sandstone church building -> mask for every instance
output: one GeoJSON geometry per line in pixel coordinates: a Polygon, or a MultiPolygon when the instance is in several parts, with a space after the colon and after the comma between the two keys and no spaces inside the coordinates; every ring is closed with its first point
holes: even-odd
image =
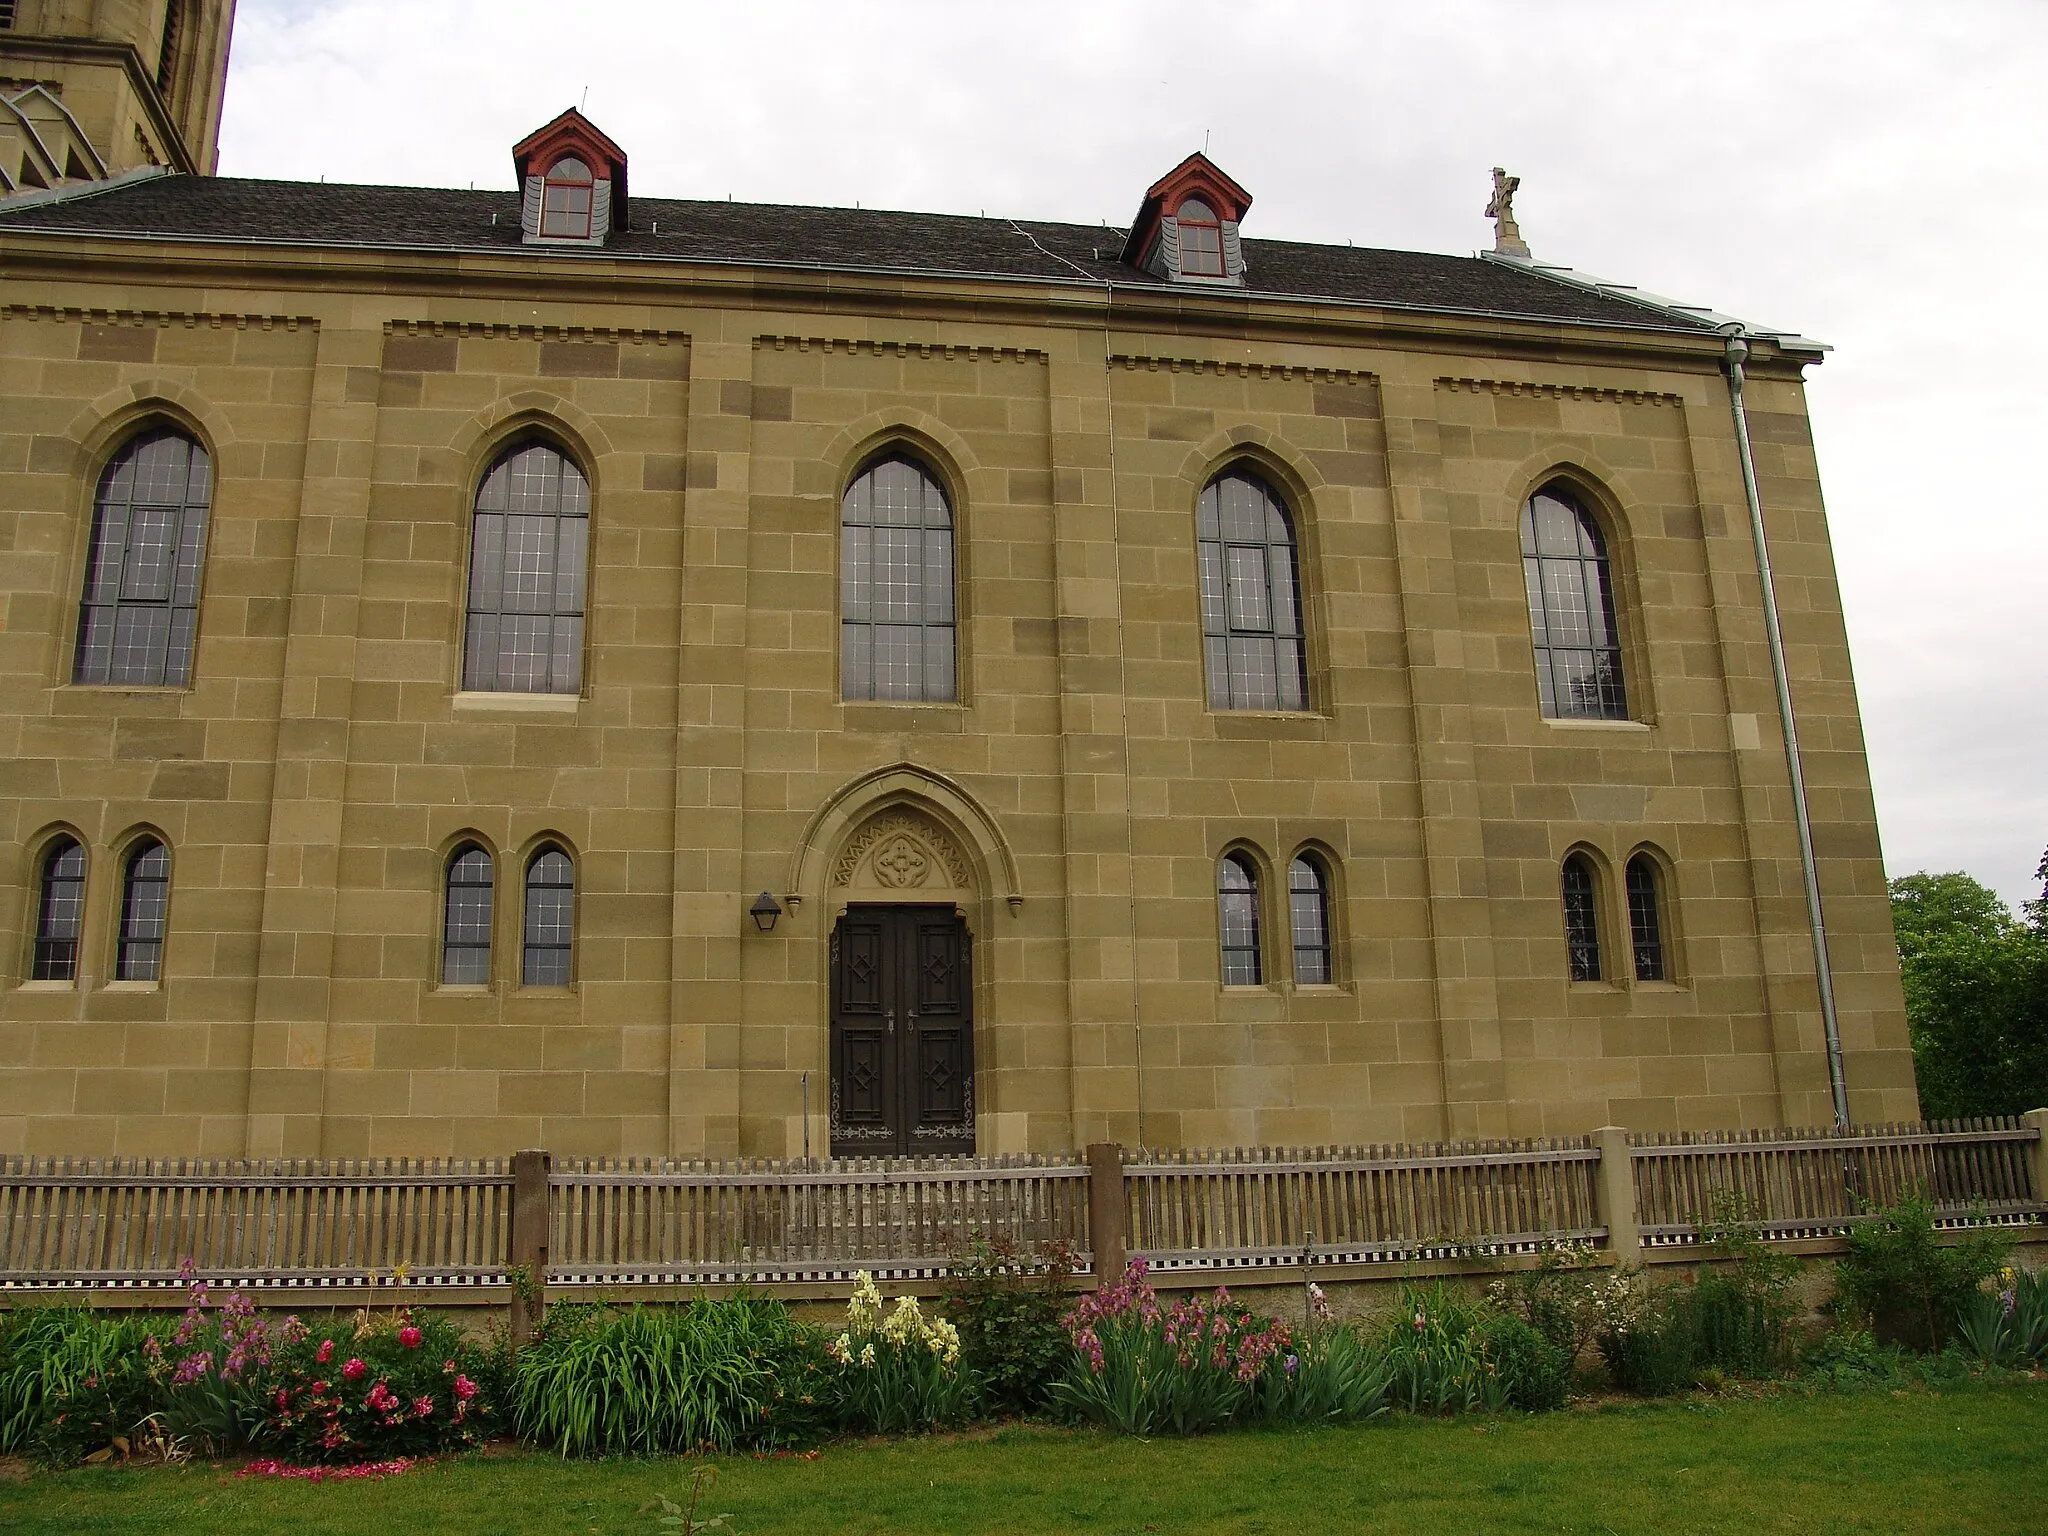
{"type": "Polygon", "coordinates": [[[1087,1144],[1302,1144],[1823,1123],[1836,1113],[1830,1017],[1847,1110],[1859,1121],[1914,1118],[1916,1096],[1856,700],[1800,379],[1821,349],[1530,258],[1497,177],[1494,251],[1451,256],[1255,239],[1252,193],[1203,156],[1132,171],[1129,227],[629,196],[628,149],[570,110],[511,147],[511,191],[258,182],[213,176],[232,0],[0,0],[0,1152],[235,1156],[1010,1153],[1087,1144]],[[1774,653],[1742,462],[1749,442],[1784,644],[1774,653]],[[1826,943],[1814,943],[1792,763],[1801,765],[1826,943]],[[1801,753],[1787,755],[1773,654],[1782,654],[1801,753]]]}

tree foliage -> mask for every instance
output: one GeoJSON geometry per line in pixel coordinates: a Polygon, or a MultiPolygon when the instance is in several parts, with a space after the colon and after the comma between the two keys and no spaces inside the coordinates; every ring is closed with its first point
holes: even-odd
{"type": "MultiPolygon", "coordinates": [[[[2023,917],[2015,915],[1996,894],[1964,873],[1919,873],[1891,882],[1890,891],[1923,1111],[1934,1119],[2019,1113],[2048,1104],[2048,896],[2024,904],[2023,917]]],[[[2048,884],[2048,854],[2037,873],[2048,884]]]]}

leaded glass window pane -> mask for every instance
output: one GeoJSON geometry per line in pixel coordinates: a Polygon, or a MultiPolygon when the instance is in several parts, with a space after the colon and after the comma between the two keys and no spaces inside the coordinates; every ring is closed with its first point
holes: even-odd
{"type": "Polygon", "coordinates": [[[1192,198],[1183,202],[1178,212],[1180,269],[1184,275],[1207,275],[1220,276],[1224,274],[1220,225],[1213,210],[1201,200],[1192,198]]]}
{"type": "Polygon", "coordinates": [[[1294,954],[1294,978],[1297,985],[1328,985],[1332,979],[1331,948],[1328,918],[1328,882],[1318,860],[1310,854],[1292,859],[1289,869],[1289,912],[1294,954]]]}
{"type": "Polygon", "coordinates": [[[1609,560],[1598,524],[1591,514],[1557,486],[1538,493],[1523,507],[1521,540],[1541,708],[1547,718],[1627,719],[1628,711],[1609,560]]]}
{"type": "Polygon", "coordinates": [[[944,702],[957,699],[955,570],[952,515],[943,490],[925,470],[905,458],[886,458],[870,466],[850,484],[842,503],[842,695],[845,699],[944,702]]]}
{"type": "Polygon", "coordinates": [[[141,844],[131,853],[126,867],[116,961],[116,980],[160,980],[168,910],[169,856],[164,844],[151,840],[141,844]]]}
{"type": "Polygon", "coordinates": [[[1589,861],[1582,855],[1573,855],[1564,863],[1562,877],[1563,913],[1570,979],[1575,982],[1599,981],[1602,974],[1594,875],[1589,861]]]}
{"type": "Polygon", "coordinates": [[[491,855],[472,844],[457,852],[448,865],[444,919],[442,982],[447,985],[481,985],[489,983],[492,928],[494,873],[491,855]]]}
{"type": "Polygon", "coordinates": [[[158,428],[131,439],[108,465],[98,487],[74,661],[74,683],[116,686],[183,687],[190,681],[211,486],[210,460],[205,450],[178,431],[158,428]]]}
{"type": "Polygon", "coordinates": [[[1262,973],[1256,871],[1242,855],[1228,855],[1219,864],[1219,916],[1223,985],[1261,985],[1262,973]]]}
{"type": "Polygon", "coordinates": [[[1209,702],[1216,709],[1305,710],[1308,704],[1296,541],[1285,505],[1266,483],[1244,472],[1232,472],[1210,483],[1197,506],[1197,549],[1209,702]]]}
{"type": "Polygon", "coordinates": [[[576,694],[581,686],[590,503],[588,483],[575,463],[551,445],[530,442],[503,455],[486,475],[477,495],[471,551],[464,685],[469,690],[576,694]]]}
{"type": "Polygon", "coordinates": [[[528,986],[567,986],[571,982],[574,908],[574,871],[568,856],[557,848],[547,848],[536,854],[527,865],[523,955],[523,983],[528,986]]]}
{"type": "Polygon", "coordinates": [[[1635,978],[1640,981],[1663,981],[1666,975],[1657,872],[1654,862],[1648,855],[1638,854],[1629,861],[1626,870],[1626,894],[1629,913],[1635,978]]]}
{"type": "Polygon", "coordinates": [[[76,981],[84,906],[86,858],[82,845],[70,838],[59,838],[47,852],[43,861],[37,926],[31,972],[32,979],[42,981],[76,981]]]}

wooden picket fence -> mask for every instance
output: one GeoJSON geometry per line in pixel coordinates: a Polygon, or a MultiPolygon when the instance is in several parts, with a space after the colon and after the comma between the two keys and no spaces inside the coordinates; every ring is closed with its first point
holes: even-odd
{"type": "Polygon", "coordinates": [[[1720,1205],[1761,1222],[1767,1236],[1788,1239],[1836,1235],[1873,1208],[1924,1193],[1945,1223],[2039,1221],[2048,1215],[2039,1117],[1830,1130],[1580,1137],[1547,1140],[1202,1151],[1091,1147],[1087,1153],[977,1158],[722,1161],[551,1159],[542,1151],[499,1160],[253,1161],[0,1157],[0,1293],[57,1290],[174,1291],[189,1276],[252,1289],[349,1289],[405,1282],[418,1297],[578,1294],[707,1282],[843,1287],[861,1270],[896,1281],[940,1277],[971,1234],[995,1236],[1027,1251],[1058,1243],[1089,1273],[1108,1275],[1139,1253],[1165,1276],[1468,1258],[1476,1263],[1565,1241],[1606,1246],[1620,1259],[1692,1245],[1720,1205]]]}
{"type": "Polygon", "coordinates": [[[1637,1136],[1630,1139],[1641,1238],[1651,1247],[1696,1243],[1699,1223],[1731,1215],[1758,1223],[1766,1236],[1789,1238],[1832,1236],[1867,1212],[1917,1194],[1931,1202],[1939,1221],[2022,1220],[2042,1215],[2048,1191],[2033,1187],[2034,1154],[2042,1132],[2013,1118],[1987,1118],[1922,1124],[1637,1136]]]}

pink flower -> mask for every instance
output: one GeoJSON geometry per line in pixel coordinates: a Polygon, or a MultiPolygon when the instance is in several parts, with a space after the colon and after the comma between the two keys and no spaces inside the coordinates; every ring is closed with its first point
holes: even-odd
{"type": "Polygon", "coordinates": [[[453,1386],[454,1395],[460,1401],[466,1401],[474,1397],[479,1389],[466,1375],[458,1374],[455,1378],[453,1386]]]}
{"type": "Polygon", "coordinates": [[[414,1400],[413,1407],[414,1416],[423,1419],[431,1416],[434,1410],[434,1403],[431,1396],[421,1395],[414,1400]]]}
{"type": "Polygon", "coordinates": [[[335,1350],[334,1340],[330,1339],[324,1339],[316,1352],[316,1363],[323,1364],[330,1363],[335,1350]]]}
{"type": "Polygon", "coordinates": [[[366,1373],[367,1367],[363,1360],[354,1356],[344,1363],[341,1373],[345,1379],[353,1381],[359,1379],[366,1373]]]}
{"type": "Polygon", "coordinates": [[[423,1336],[421,1330],[415,1326],[407,1325],[399,1330],[398,1338],[403,1347],[410,1349],[419,1347],[423,1336]]]}

